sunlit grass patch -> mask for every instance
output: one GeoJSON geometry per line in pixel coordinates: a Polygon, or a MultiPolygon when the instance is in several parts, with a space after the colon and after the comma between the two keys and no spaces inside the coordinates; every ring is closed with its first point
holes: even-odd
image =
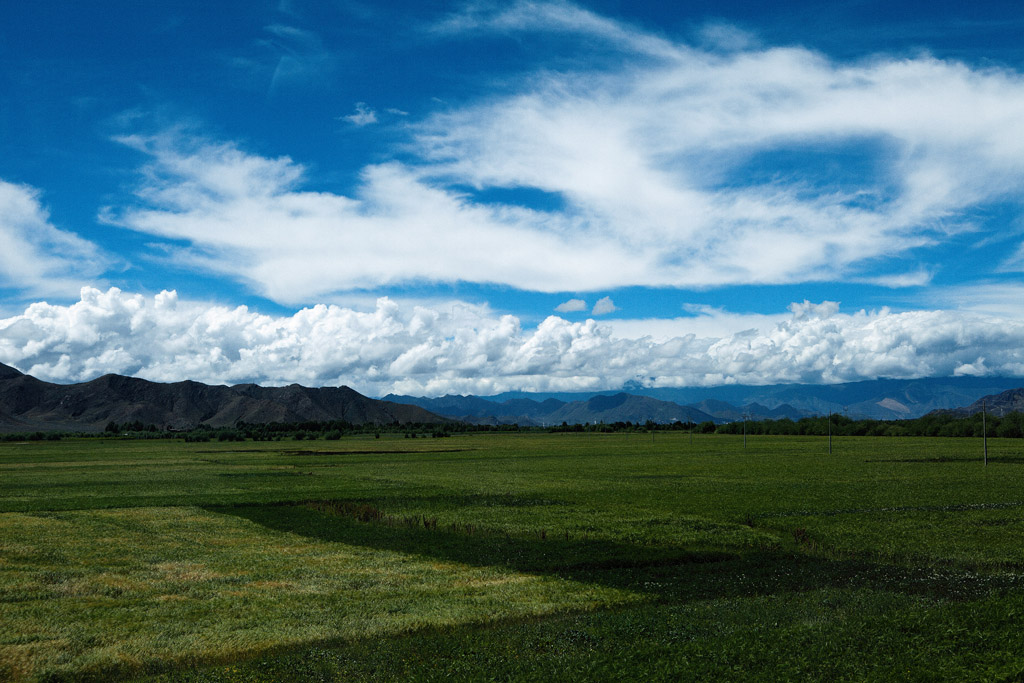
{"type": "Polygon", "coordinates": [[[394,551],[352,546],[269,529],[241,518],[185,507],[0,515],[0,610],[0,672],[17,679],[60,674],[113,674],[185,662],[235,659],[278,648],[396,633],[431,625],[456,625],[616,604],[636,599],[630,591],[520,573],[504,568],[435,561],[394,551]]]}

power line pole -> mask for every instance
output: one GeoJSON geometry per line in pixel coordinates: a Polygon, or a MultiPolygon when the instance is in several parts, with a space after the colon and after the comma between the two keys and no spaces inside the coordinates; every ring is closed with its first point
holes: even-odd
{"type": "Polygon", "coordinates": [[[832,439],[831,418],[832,413],[830,409],[829,411],[828,416],[828,449],[830,456],[832,453],[832,439]]]}

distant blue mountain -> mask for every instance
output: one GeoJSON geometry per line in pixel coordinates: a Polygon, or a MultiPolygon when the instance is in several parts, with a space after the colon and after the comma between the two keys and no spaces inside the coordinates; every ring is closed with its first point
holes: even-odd
{"type": "Polygon", "coordinates": [[[434,413],[478,424],[518,424],[526,426],[538,426],[568,424],[630,422],[641,423],[651,420],[658,423],[684,422],[723,421],[694,407],[681,406],[673,402],[619,392],[615,394],[594,394],[569,402],[550,397],[540,400],[525,398],[513,398],[501,401],[473,396],[448,396],[433,398],[388,395],[386,401],[418,406],[434,413]]]}
{"type": "Polygon", "coordinates": [[[738,406],[746,406],[757,403],[772,409],[787,405],[805,414],[845,413],[852,418],[891,419],[906,419],[915,418],[937,409],[950,409],[970,404],[981,397],[1024,386],[1024,377],[951,377],[906,380],[886,379],[831,385],[800,385],[796,384],[757,386],[738,385],[714,388],[680,389],[640,389],[636,393],[687,404],[699,402],[705,398],[713,398],[738,406]]]}
{"type": "Polygon", "coordinates": [[[745,413],[750,419],[793,419],[832,412],[859,419],[907,419],[919,417],[934,410],[949,410],[968,405],[983,397],[1024,386],[1024,378],[998,377],[951,377],[906,380],[884,379],[832,385],[781,384],[760,386],[732,385],[717,387],[649,388],[631,383],[619,391],[577,393],[559,392],[550,393],[507,392],[492,396],[451,396],[428,398],[388,395],[385,400],[419,406],[435,413],[471,421],[531,425],[602,421],[705,421],[726,422],[741,419],[745,413]],[[642,397],[656,402],[633,401],[642,397]]]}

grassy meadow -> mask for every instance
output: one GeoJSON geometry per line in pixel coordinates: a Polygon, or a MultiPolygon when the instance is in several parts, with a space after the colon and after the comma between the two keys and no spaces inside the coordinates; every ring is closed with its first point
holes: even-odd
{"type": "Polygon", "coordinates": [[[823,437],[748,437],[676,433],[560,434],[501,433],[430,439],[348,437],[334,441],[212,442],[100,439],[0,444],[0,680],[22,681],[533,680],[821,680],[1020,681],[1024,675],[1024,440],[989,439],[989,465],[982,466],[981,439],[835,438],[831,456],[823,437]]]}

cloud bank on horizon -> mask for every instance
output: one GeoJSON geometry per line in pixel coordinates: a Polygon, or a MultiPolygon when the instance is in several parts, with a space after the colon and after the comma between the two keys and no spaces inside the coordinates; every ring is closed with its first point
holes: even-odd
{"type": "Polygon", "coordinates": [[[267,316],[242,306],[231,308],[179,300],[177,292],[163,292],[150,299],[111,288],[106,292],[86,287],[73,305],[31,304],[23,314],[0,321],[0,357],[44,380],[84,381],[110,371],[158,381],[177,381],[184,377],[209,383],[258,383],[278,385],[296,382],[312,386],[350,384],[380,396],[387,393],[424,394],[469,393],[486,395],[528,387],[538,391],[588,391],[639,383],[648,387],[713,386],[730,383],[832,383],[882,377],[985,375],[1024,376],[1024,325],[981,315],[937,311],[841,313],[836,302],[792,304],[787,318],[763,329],[749,329],[721,337],[699,337],[694,334],[665,339],[621,337],[592,319],[576,323],[551,315],[533,329],[524,329],[516,316],[497,314],[485,307],[453,306],[450,312],[419,306],[403,307],[387,298],[380,298],[372,311],[360,312],[336,306],[318,305],[287,316],[267,316]]]}
{"type": "Polygon", "coordinates": [[[373,101],[373,87],[340,108],[320,91],[351,57],[314,29],[267,18],[229,68],[267,73],[267,103],[286,89],[324,103],[323,119],[343,129],[351,152],[300,150],[300,138],[273,137],[240,114],[208,126],[185,117],[124,110],[105,119],[113,184],[92,197],[89,225],[53,220],[54,191],[0,164],[0,283],[9,302],[0,325],[0,360],[47,380],[81,381],[110,371],[166,381],[346,384],[371,393],[494,393],[507,390],[598,390],[636,381],[655,386],[848,381],[886,377],[985,374],[1024,376],[1024,240],[1021,221],[1024,190],[1024,75],[1019,64],[941,57],[920,50],[838,57],[799,43],[763,45],[755,32],[705,18],[697,38],[680,38],[573,3],[523,1],[510,4],[468,4],[410,23],[405,59],[452,50],[496,50],[495,42],[515,38],[542,56],[525,66],[461,74],[473,86],[452,101],[424,96],[418,109],[401,102],[373,101]]]}

